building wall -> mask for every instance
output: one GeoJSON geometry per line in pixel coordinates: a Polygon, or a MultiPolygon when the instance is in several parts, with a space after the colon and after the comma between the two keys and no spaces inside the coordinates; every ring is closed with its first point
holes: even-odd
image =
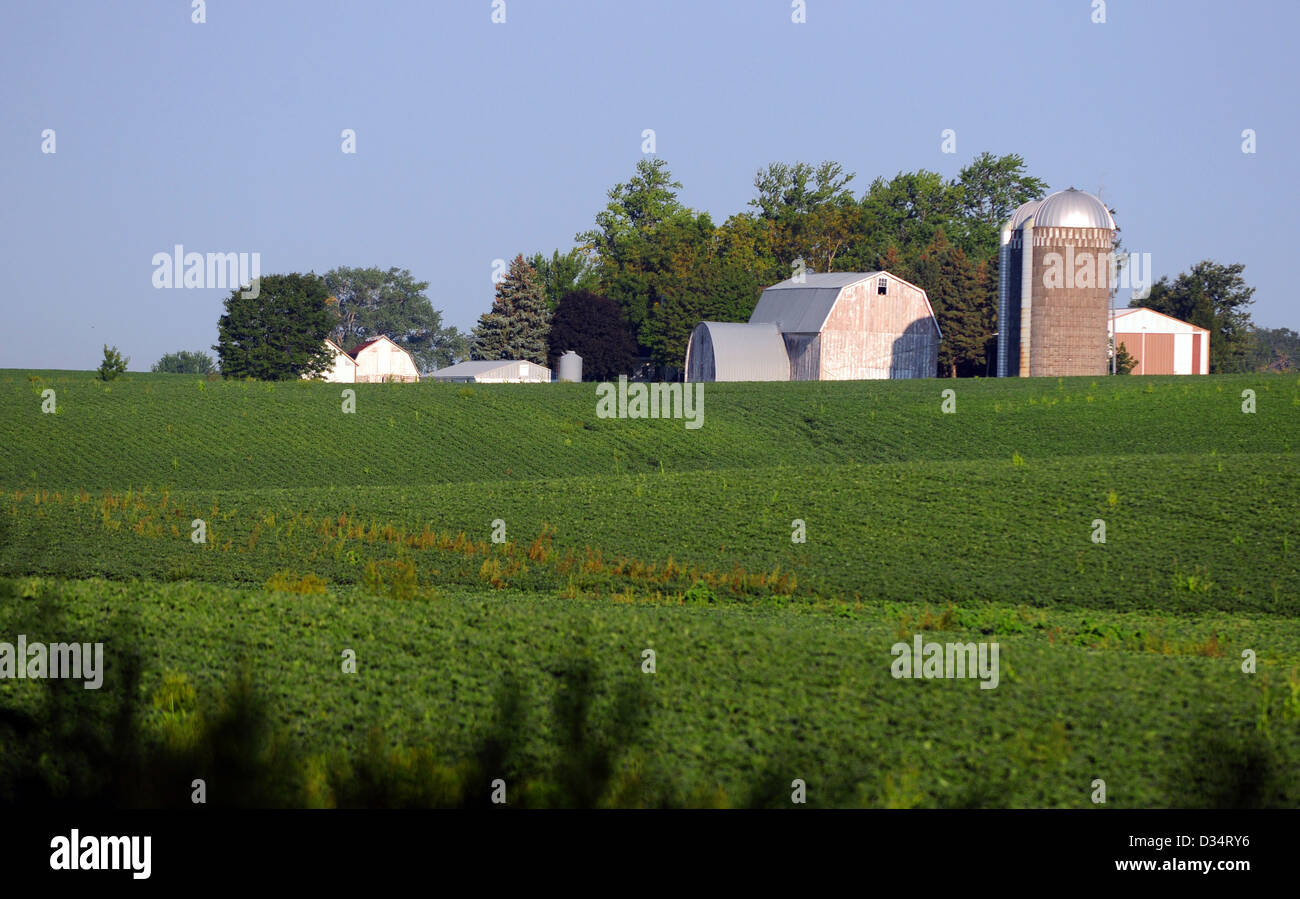
{"type": "Polygon", "coordinates": [[[790,362],[790,380],[819,380],[821,371],[820,354],[820,333],[786,333],[782,335],[790,362]]]}
{"type": "MultiPolygon", "coordinates": [[[[1113,238],[1110,230],[1048,227],[1033,230],[1033,279],[1031,298],[1029,375],[1036,377],[1089,376],[1106,374],[1108,361],[1109,269],[1113,238]],[[1049,277],[1064,272],[1064,286],[1049,286],[1049,277]],[[1050,254],[1059,254],[1060,261],[1052,260],[1050,254]],[[1084,271],[1085,263],[1091,271],[1084,271]]],[[[1013,303],[1016,319],[1020,313],[1019,290],[1013,303]]]]}
{"type": "Polygon", "coordinates": [[[844,289],[838,298],[822,330],[819,343],[821,380],[846,380],[932,377],[936,375],[938,338],[924,293],[920,289],[883,275],[844,289]],[[885,278],[886,294],[878,292],[878,277],[885,278]]]}
{"type": "Polygon", "coordinates": [[[419,372],[409,354],[395,344],[386,339],[381,339],[359,351],[356,357],[357,367],[356,382],[365,383],[392,381],[419,381],[419,372]]]}
{"type": "Polygon", "coordinates": [[[1007,321],[997,321],[1000,343],[1005,341],[1007,366],[1006,371],[1011,376],[1016,376],[1020,369],[1020,340],[1022,263],[1023,240],[1020,232],[1015,232],[1008,245],[1009,249],[1007,266],[1000,272],[1000,278],[1006,278],[1008,285],[1007,321]]]}

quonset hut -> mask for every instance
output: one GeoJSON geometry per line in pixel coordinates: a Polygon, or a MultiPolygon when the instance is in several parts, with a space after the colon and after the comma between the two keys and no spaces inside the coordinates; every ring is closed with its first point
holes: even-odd
{"type": "Polygon", "coordinates": [[[925,291],[887,272],[806,274],[765,289],[748,323],[701,322],[692,333],[686,352],[686,381],[837,380],[934,377],[936,373],[940,331],[925,291]]]}
{"type": "Polygon", "coordinates": [[[1104,202],[1090,194],[1071,188],[1022,205],[1002,228],[999,267],[997,376],[1091,376],[1106,374],[1111,265],[1116,225],[1104,202]]]}

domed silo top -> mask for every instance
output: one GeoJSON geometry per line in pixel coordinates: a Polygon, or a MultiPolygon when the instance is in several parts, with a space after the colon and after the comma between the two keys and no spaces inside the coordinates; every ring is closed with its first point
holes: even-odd
{"type": "Polygon", "coordinates": [[[1011,221],[1011,230],[1018,230],[1028,218],[1032,216],[1042,202],[1042,200],[1032,200],[1019,206],[1013,214],[1011,221]]]}
{"type": "MultiPolygon", "coordinates": [[[[1113,218],[1104,203],[1094,195],[1072,188],[1056,192],[1043,199],[1031,213],[1034,228],[1055,227],[1115,230],[1116,226],[1113,218]]],[[[1013,227],[1023,225],[1022,221],[1013,227]]]]}

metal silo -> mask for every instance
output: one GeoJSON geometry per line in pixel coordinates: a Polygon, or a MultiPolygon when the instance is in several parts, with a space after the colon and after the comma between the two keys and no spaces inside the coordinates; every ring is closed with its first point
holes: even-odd
{"type": "Polygon", "coordinates": [[[582,382],[582,358],[574,350],[569,350],[559,358],[557,368],[557,381],[582,382]]]}

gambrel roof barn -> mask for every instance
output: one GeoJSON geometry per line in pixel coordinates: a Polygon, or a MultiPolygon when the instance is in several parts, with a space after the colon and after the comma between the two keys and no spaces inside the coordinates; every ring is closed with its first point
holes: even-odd
{"type": "Polygon", "coordinates": [[[686,380],[844,380],[933,377],[936,373],[940,329],[924,290],[886,271],[866,273],[811,273],[784,281],[764,290],[748,324],[701,322],[691,334],[686,360],[686,380]]]}

